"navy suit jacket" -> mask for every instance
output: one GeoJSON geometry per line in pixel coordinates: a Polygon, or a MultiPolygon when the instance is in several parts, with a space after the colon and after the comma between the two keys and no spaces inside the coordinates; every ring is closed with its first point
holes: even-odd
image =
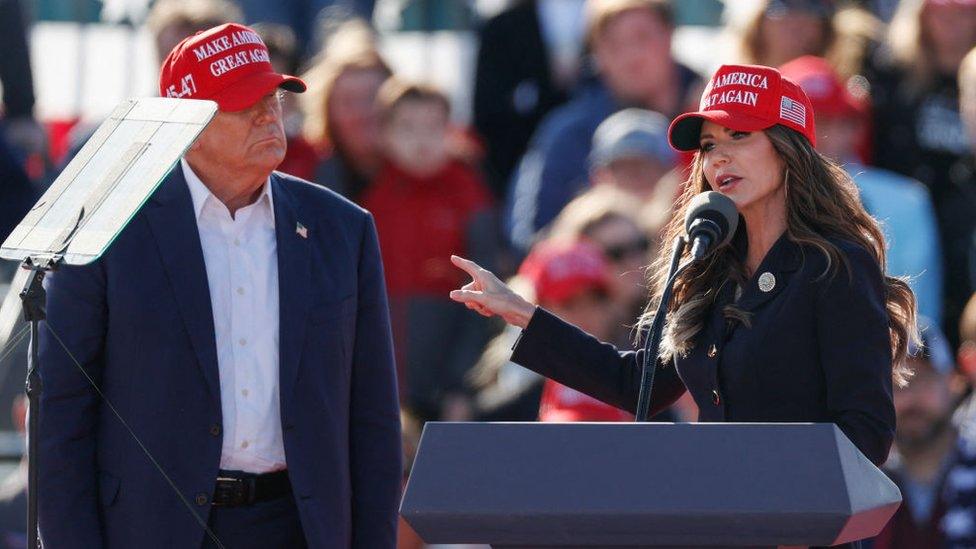
{"type": "MultiPolygon", "coordinates": [[[[45,546],[57,548],[145,548],[200,547],[205,531],[54,338],[59,337],[157,461],[202,520],[207,520],[221,453],[222,422],[216,346],[206,270],[191,197],[181,170],[175,169],[141,209],[101,259],[84,267],[64,266],[48,279],[47,326],[40,330],[40,368],[44,386],[40,405],[40,529],[45,546]]],[[[276,172],[271,177],[277,239],[280,315],[280,407],[286,461],[304,532],[310,547],[394,548],[401,469],[399,414],[385,286],[374,225],[370,214],[330,191],[276,172]],[[295,231],[299,223],[308,229],[305,239],[295,231]]]]}
{"type": "MultiPolygon", "coordinates": [[[[882,274],[876,260],[862,247],[839,239],[831,241],[846,259],[848,268],[836,265],[830,273],[825,256],[815,247],[798,245],[783,235],[769,251],[751,280],[746,283],[736,306],[751,316],[748,327],[726,317],[722,309],[734,300],[734,285],[728,282],[717,288],[715,301],[690,351],[669,364],[658,361],[651,401],[652,415],[672,404],[688,389],[699,408],[701,422],[834,422],[866,457],[879,466],[886,460],[895,431],[890,340],[882,274]],[[776,280],[771,290],[763,291],[758,285],[760,274],[769,272],[776,280]]],[[[620,352],[538,308],[515,348],[512,359],[518,363],[615,406],[634,412],[638,403],[644,350],[620,352]]]]}

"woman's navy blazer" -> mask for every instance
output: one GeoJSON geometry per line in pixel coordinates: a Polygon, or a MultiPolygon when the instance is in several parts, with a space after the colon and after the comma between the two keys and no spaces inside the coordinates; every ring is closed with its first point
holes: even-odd
{"type": "MultiPolygon", "coordinates": [[[[734,300],[735,284],[728,279],[719,290],[702,331],[694,338],[693,348],[670,363],[658,362],[651,404],[652,415],[672,404],[688,388],[700,410],[699,422],[834,422],[875,465],[885,462],[894,435],[895,419],[892,395],[892,364],[884,281],[879,265],[867,250],[851,242],[831,239],[849,263],[830,270],[825,255],[815,247],[796,244],[784,234],[772,247],[740,295],[736,306],[750,314],[749,326],[726,318],[721,309],[734,300]]],[[[638,399],[643,351],[621,352],[538,308],[514,348],[513,361],[610,404],[635,412],[638,399]]]]}

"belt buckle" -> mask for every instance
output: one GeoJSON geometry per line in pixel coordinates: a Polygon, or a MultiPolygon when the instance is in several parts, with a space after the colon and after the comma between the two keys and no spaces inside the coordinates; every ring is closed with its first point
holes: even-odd
{"type": "Polygon", "coordinates": [[[213,505],[220,506],[237,506],[250,504],[254,502],[254,480],[249,478],[219,477],[218,476],[213,501],[213,505]]]}

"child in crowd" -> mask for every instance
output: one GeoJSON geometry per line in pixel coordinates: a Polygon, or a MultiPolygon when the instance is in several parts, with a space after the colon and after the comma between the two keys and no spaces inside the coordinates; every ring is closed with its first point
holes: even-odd
{"type": "Polygon", "coordinates": [[[388,287],[403,403],[421,419],[466,419],[468,407],[462,388],[465,373],[477,360],[489,337],[487,321],[453,304],[447,296],[464,278],[450,263],[449,256],[471,254],[493,264],[495,234],[490,195],[477,172],[450,157],[446,146],[451,107],[445,94],[431,87],[392,79],[382,86],[377,97],[384,165],[363,194],[362,205],[375,216],[388,287]]]}

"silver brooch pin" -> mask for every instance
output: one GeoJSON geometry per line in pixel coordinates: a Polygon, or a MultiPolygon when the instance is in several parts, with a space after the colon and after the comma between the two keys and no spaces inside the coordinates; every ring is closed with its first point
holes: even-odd
{"type": "Polygon", "coordinates": [[[776,282],[775,276],[769,272],[765,272],[760,275],[758,282],[758,286],[762,292],[769,292],[774,289],[776,282]]]}

